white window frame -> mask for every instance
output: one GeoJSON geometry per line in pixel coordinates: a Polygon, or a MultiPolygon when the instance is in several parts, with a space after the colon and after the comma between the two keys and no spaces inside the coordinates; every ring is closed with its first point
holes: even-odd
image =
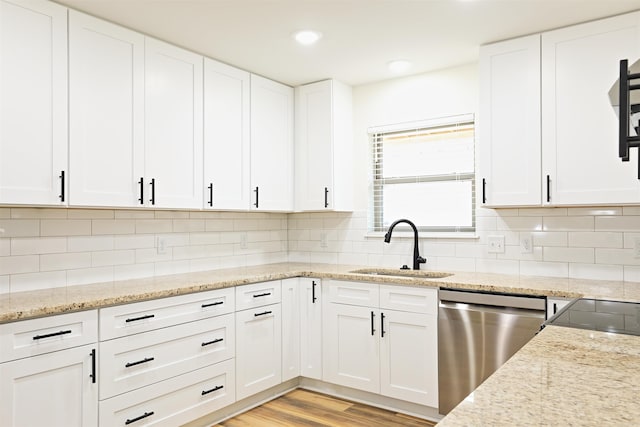
{"type": "MultiPolygon", "coordinates": [[[[406,183],[446,181],[458,181],[462,180],[471,182],[471,226],[427,226],[415,223],[419,231],[434,235],[468,237],[475,234],[476,226],[476,202],[475,197],[476,191],[475,164],[473,173],[455,173],[443,175],[425,175],[396,178],[386,178],[382,176],[384,166],[379,163],[383,161],[382,144],[384,136],[413,130],[420,131],[427,131],[436,129],[440,127],[449,127],[457,125],[474,125],[474,150],[476,130],[474,114],[459,115],[426,120],[374,127],[368,129],[371,152],[369,221],[368,222],[369,233],[375,234],[386,231],[387,226],[383,224],[384,200],[384,185],[396,185],[406,183]]],[[[398,225],[398,231],[410,231],[408,226],[398,225]]]]}

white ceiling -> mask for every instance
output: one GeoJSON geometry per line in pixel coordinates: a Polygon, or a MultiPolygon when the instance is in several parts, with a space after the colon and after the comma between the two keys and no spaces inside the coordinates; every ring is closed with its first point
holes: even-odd
{"type": "Polygon", "coordinates": [[[404,74],[416,74],[477,61],[478,45],[640,9],[640,0],[55,0],[61,3],[236,66],[293,86],[334,77],[352,86],[397,77],[385,67],[389,61],[400,58],[411,60],[414,66],[404,74]],[[313,29],[323,33],[323,38],[314,46],[299,46],[293,40],[290,34],[299,29],[313,29]]]}

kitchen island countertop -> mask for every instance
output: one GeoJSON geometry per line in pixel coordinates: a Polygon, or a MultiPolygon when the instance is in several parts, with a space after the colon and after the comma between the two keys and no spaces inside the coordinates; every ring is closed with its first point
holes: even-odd
{"type": "Polygon", "coordinates": [[[0,323],[135,302],[223,288],[265,281],[299,277],[311,277],[416,286],[441,287],[570,298],[585,297],[634,301],[640,301],[640,282],[605,281],[461,272],[454,272],[449,277],[439,278],[402,277],[351,273],[366,266],[305,263],[279,263],[154,277],[39,290],[6,294],[0,294],[0,323]]]}
{"type": "Polygon", "coordinates": [[[637,425],[640,418],[640,406],[636,397],[640,394],[640,337],[555,326],[547,326],[453,410],[439,423],[438,427],[465,426],[627,426],[637,425]]]}

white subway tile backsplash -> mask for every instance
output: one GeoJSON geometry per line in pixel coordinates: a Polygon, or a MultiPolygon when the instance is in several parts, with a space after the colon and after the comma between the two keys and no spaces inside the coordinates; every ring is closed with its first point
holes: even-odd
{"type": "Polygon", "coordinates": [[[634,266],[624,266],[624,280],[630,282],[640,282],[640,267],[634,266]]]}
{"type": "Polygon", "coordinates": [[[640,258],[635,258],[633,249],[620,249],[600,248],[596,248],[595,253],[595,262],[598,264],[627,265],[640,265],[640,258]]]}
{"type": "Polygon", "coordinates": [[[104,210],[98,209],[69,209],[67,215],[68,219],[114,219],[114,211],[105,209],[104,210]]]}
{"type": "Polygon", "coordinates": [[[60,219],[58,220],[55,219],[51,220],[40,220],[40,227],[41,229],[40,236],[68,236],[91,235],[91,228],[92,230],[91,220],[64,220],[60,219]]]}
{"type": "Polygon", "coordinates": [[[155,218],[158,219],[187,219],[191,216],[189,216],[189,212],[185,211],[155,211],[155,218]]]}
{"type": "Polygon", "coordinates": [[[435,266],[432,268],[441,271],[453,271],[451,272],[459,271],[472,272],[476,271],[476,259],[474,258],[441,257],[437,257],[435,260],[435,266]]]}
{"type": "Polygon", "coordinates": [[[190,233],[189,238],[190,244],[194,245],[211,244],[216,244],[220,243],[220,233],[212,232],[205,232],[201,233],[190,233]]]}
{"type": "Polygon", "coordinates": [[[542,216],[546,217],[553,216],[567,216],[567,208],[519,208],[518,211],[518,215],[522,217],[534,216],[537,217],[542,216]]]}
{"type": "Polygon", "coordinates": [[[538,276],[561,277],[568,277],[568,263],[558,262],[550,262],[528,261],[520,261],[520,276],[538,276]]]}
{"type": "Polygon", "coordinates": [[[539,232],[532,232],[531,235],[533,239],[533,246],[568,246],[568,232],[555,232],[541,231],[539,232]]]}
{"type": "Polygon", "coordinates": [[[259,230],[260,228],[258,219],[237,219],[233,221],[234,227],[234,231],[244,231],[259,230]]]}
{"type": "Polygon", "coordinates": [[[112,282],[114,279],[114,271],[113,267],[98,267],[94,268],[73,269],[67,272],[67,285],[69,286],[80,285],[103,282],[112,282]]]}
{"type": "Polygon", "coordinates": [[[144,264],[118,265],[114,266],[114,281],[136,279],[150,277],[155,276],[155,268],[153,263],[148,263],[144,264]]]}
{"type": "Polygon", "coordinates": [[[9,256],[11,253],[11,239],[7,238],[0,238],[0,257],[9,256]]]}
{"type": "Polygon", "coordinates": [[[201,219],[173,219],[173,232],[205,232],[205,220],[201,219]]]}
{"type": "Polygon", "coordinates": [[[40,235],[40,221],[36,220],[10,219],[0,220],[0,238],[23,237],[34,237],[40,235]]]}
{"type": "Polygon", "coordinates": [[[71,252],[100,251],[109,250],[113,250],[115,245],[114,242],[114,236],[108,235],[103,236],[84,236],[68,237],[68,251],[71,252]]]}
{"type": "Polygon", "coordinates": [[[567,213],[571,216],[600,216],[623,215],[623,207],[584,207],[586,208],[579,207],[574,208],[569,208],[567,213]]]}
{"type": "Polygon", "coordinates": [[[143,209],[138,210],[115,210],[115,219],[154,219],[155,215],[154,216],[154,211],[143,209]]]}
{"type": "Polygon", "coordinates": [[[11,217],[11,213],[10,208],[0,208],[0,219],[8,219],[11,217]]]}
{"type": "Polygon", "coordinates": [[[229,232],[234,230],[234,221],[230,219],[209,219],[205,221],[205,231],[210,232],[221,231],[225,231],[229,232]]]}
{"type": "Polygon", "coordinates": [[[595,218],[595,230],[600,231],[640,231],[640,216],[604,216],[595,218]]]}
{"type": "Polygon", "coordinates": [[[172,258],[172,254],[173,248],[165,248],[165,253],[158,253],[158,250],[155,248],[149,248],[147,249],[135,249],[135,255],[136,263],[152,263],[166,261],[170,261],[172,258]]]}
{"type": "Polygon", "coordinates": [[[39,255],[23,255],[21,256],[12,256],[0,257],[0,275],[4,275],[35,272],[39,271],[39,255]]]}
{"type": "Polygon", "coordinates": [[[542,217],[537,217],[534,216],[530,217],[497,217],[497,230],[502,230],[519,231],[523,230],[532,231],[537,231],[542,230],[543,221],[542,217]]]}
{"type": "Polygon", "coordinates": [[[62,253],[67,251],[67,238],[63,237],[46,237],[42,238],[11,238],[11,255],[22,255],[56,253],[62,253]]]}
{"type": "Polygon", "coordinates": [[[129,250],[100,251],[91,253],[91,267],[96,267],[133,264],[135,263],[135,250],[129,250]]]}
{"type": "Polygon", "coordinates": [[[12,208],[11,211],[11,218],[16,219],[66,219],[68,214],[66,209],[46,208],[12,208]]]}
{"type": "Polygon", "coordinates": [[[610,232],[568,232],[568,246],[575,247],[612,248],[623,248],[623,233],[619,232],[618,233],[610,232]]]}
{"type": "Polygon", "coordinates": [[[51,272],[42,272],[22,274],[15,274],[10,276],[11,292],[20,292],[63,287],[67,285],[67,271],[53,271],[51,272]]]}
{"type": "Polygon", "coordinates": [[[584,264],[574,263],[569,263],[569,277],[576,278],[598,280],[612,280],[619,281],[623,280],[624,276],[623,266],[619,265],[584,264]]]}
{"type": "Polygon", "coordinates": [[[155,245],[155,236],[151,235],[118,235],[114,237],[114,249],[132,249],[153,248],[155,245]]]}
{"type": "Polygon", "coordinates": [[[491,273],[518,275],[519,273],[519,262],[516,260],[492,259],[483,258],[479,258],[475,260],[476,272],[491,273]]]}
{"type": "Polygon", "coordinates": [[[170,219],[156,219],[152,220],[135,220],[135,233],[139,234],[162,233],[168,233],[172,232],[173,225],[173,221],[170,219]]]}
{"type": "Polygon", "coordinates": [[[583,248],[545,247],[543,251],[543,261],[565,262],[586,263],[594,263],[594,248],[583,248]]]}
{"type": "Polygon", "coordinates": [[[636,216],[640,216],[640,206],[625,206],[621,209],[623,210],[623,215],[629,215],[636,216]]]}
{"type": "Polygon", "coordinates": [[[11,290],[10,285],[10,276],[6,275],[4,276],[0,276],[0,295],[5,294],[9,294],[11,290]]]}
{"type": "MultiPolygon", "coordinates": [[[[542,231],[594,231],[594,217],[590,216],[573,216],[571,217],[546,217],[544,218],[542,231]]],[[[536,232],[540,230],[532,230],[536,232]]]]}
{"type": "Polygon", "coordinates": [[[177,261],[155,262],[155,274],[158,276],[187,273],[190,271],[190,264],[188,260],[180,260],[182,261],[177,261]]]}
{"type": "Polygon", "coordinates": [[[91,253],[87,252],[81,252],[79,253],[49,254],[40,255],[40,271],[53,271],[78,269],[91,267],[91,253]]]}

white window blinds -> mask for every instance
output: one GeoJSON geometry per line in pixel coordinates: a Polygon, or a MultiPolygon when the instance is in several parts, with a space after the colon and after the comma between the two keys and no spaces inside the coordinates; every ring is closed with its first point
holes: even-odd
{"type": "Polygon", "coordinates": [[[370,230],[383,231],[394,221],[400,218],[410,218],[422,231],[439,232],[469,232],[475,230],[475,211],[474,124],[473,115],[464,115],[391,126],[386,126],[369,129],[372,149],[372,178],[370,212],[370,230]]]}

